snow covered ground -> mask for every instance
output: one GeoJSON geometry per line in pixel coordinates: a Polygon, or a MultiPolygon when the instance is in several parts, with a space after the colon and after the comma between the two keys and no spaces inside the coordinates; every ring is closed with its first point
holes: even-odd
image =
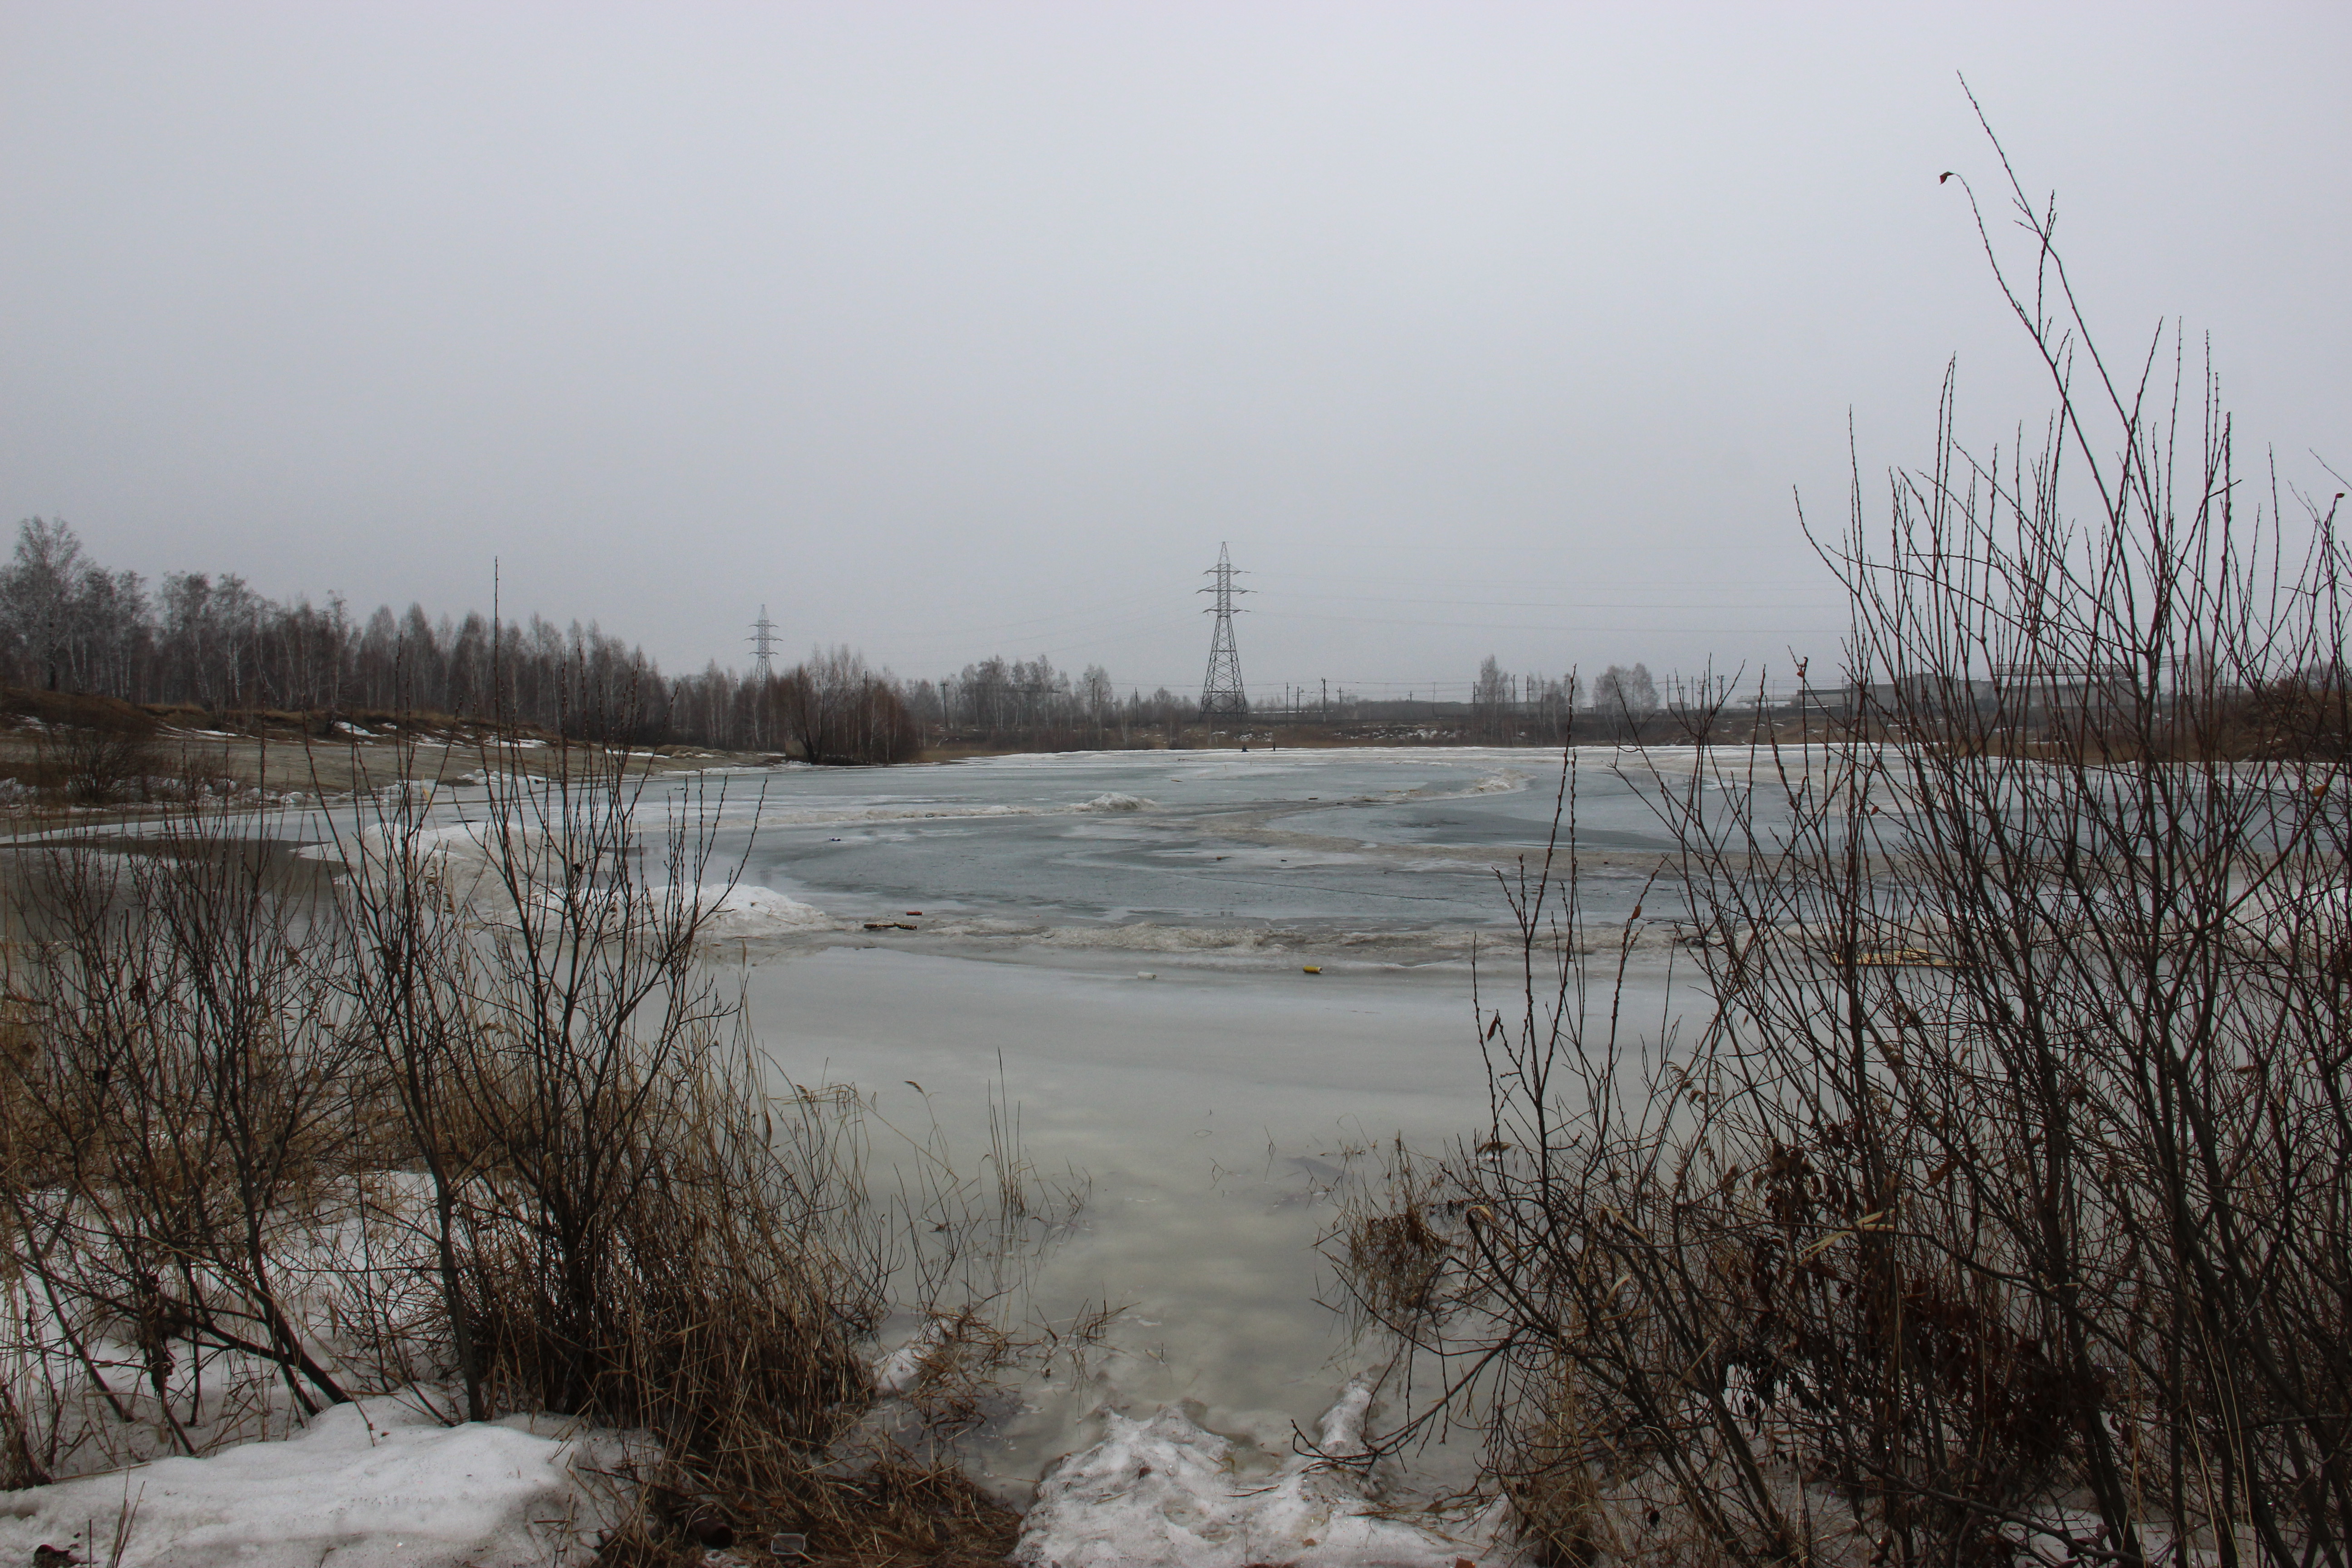
{"type": "Polygon", "coordinates": [[[410,1404],[386,1398],[332,1407],[286,1440],[248,1444],[196,1459],[180,1457],[0,1497],[0,1561],[30,1563],[44,1545],[88,1563],[118,1561],[126,1568],[315,1568],[329,1562],[345,1568],[553,1568],[589,1562],[614,1494],[593,1473],[623,1458],[620,1441],[610,1434],[576,1432],[549,1419],[446,1426],[410,1404]]]}

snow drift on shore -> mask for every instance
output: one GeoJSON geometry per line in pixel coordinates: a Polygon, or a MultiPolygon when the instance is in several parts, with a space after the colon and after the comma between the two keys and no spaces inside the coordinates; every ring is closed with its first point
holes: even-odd
{"type": "Polygon", "coordinates": [[[0,1560],[29,1563],[41,1544],[69,1551],[78,1562],[107,1562],[119,1516],[132,1508],[123,1568],[169,1564],[173,1568],[312,1568],[329,1558],[341,1568],[537,1568],[587,1562],[605,1517],[580,1471],[618,1459],[617,1440],[608,1435],[576,1442],[535,1429],[525,1420],[447,1427],[389,1398],[332,1407],[289,1440],[247,1444],[200,1458],[173,1458],[112,1473],[0,1495],[0,1560]]]}

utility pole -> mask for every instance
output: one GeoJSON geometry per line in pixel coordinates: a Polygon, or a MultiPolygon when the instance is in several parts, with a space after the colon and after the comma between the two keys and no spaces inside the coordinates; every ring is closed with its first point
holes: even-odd
{"type": "Polygon", "coordinates": [[[772,678],[776,625],[769,617],[764,603],[761,608],[759,619],[753,623],[751,635],[747,640],[751,642],[755,677],[763,682],[772,678]]]}
{"type": "Polygon", "coordinates": [[[1236,613],[1233,602],[1234,595],[1250,590],[1235,588],[1227,547],[1221,543],[1219,563],[1203,574],[1213,577],[1213,585],[1199,592],[1214,595],[1212,613],[1215,619],[1202,700],[1202,717],[1204,721],[1222,717],[1237,719],[1246,716],[1248,709],[1234,638],[1232,616],[1236,613]]]}

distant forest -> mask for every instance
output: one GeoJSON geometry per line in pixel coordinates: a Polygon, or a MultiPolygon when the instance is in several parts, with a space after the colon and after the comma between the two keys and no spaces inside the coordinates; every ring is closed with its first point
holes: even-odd
{"type": "MultiPolygon", "coordinates": [[[[407,713],[516,724],[577,737],[792,755],[811,762],[883,763],[910,760],[928,748],[1092,749],[1174,744],[1199,721],[1198,700],[1163,689],[1119,696],[1098,665],[1071,675],[1046,659],[985,658],[944,679],[905,681],[869,668],[856,652],[838,647],[763,679],[711,664],[694,675],[667,675],[640,648],[590,624],[492,620],[476,611],[458,619],[380,606],[360,620],[341,597],[278,603],[256,593],[236,574],[170,574],[152,589],[138,573],[110,571],[89,558],[68,524],[37,518],[22,522],[12,557],[0,569],[0,681],[23,688],[103,695],[153,708],[190,710],[218,719],[264,715],[314,719],[407,713]]],[[[1505,676],[1488,658],[1451,736],[1491,742],[1553,741],[1577,700],[1576,683],[1505,676]]],[[[1637,710],[1655,702],[1647,671],[1638,667],[1595,681],[1596,699],[1625,675],[1637,710]]],[[[1347,700],[1328,717],[1351,722],[1381,720],[1375,706],[1347,700]]]]}

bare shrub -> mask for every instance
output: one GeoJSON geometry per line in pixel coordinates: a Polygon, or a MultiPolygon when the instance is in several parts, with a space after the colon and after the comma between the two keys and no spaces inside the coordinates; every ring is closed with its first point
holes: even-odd
{"type": "Polygon", "coordinates": [[[880,1218],[866,1204],[855,1098],[774,1095],[783,1079],[744,1032],[740,1004],[696,957],[695,942],[726,872],[707,887],[719,798],[688,797],[647,847],[638,825],[648,773],[618,748],[562,745],[550,759],[486,738],[480,758],[491,797],[471,827],[427,826],[424,790],[394,790],[342,850],[353,869],[341,904],[354,1012],[368,1018],[431,1194],[423,1215],[457,1375],[471,1414],[543,1408],[651,1434],[658,1449],[645,1475],[646,1504],[611,1548],[659,1561],[722,1532],[791,1531],[831,1541],[882,1527],[832,1463],[874,1395],[862,1345],[881,1319],[894,1258],[880,1218]],[[646,847],[669,879],[654,884],[635,859],[646,847]]]}
{"type": "Polygon", "coordinates": [[[0,692],[0,710],[30,723],[35,740],[32,781],[79,805],[104,805],[149,798],[155,776],[173,771],[173,762],[159,735],[160,724],[152,715],[128,702],[109,697],[70,692],[13,689],[0,692]]]}
{"type": "MultiPolygon", "coordinates": [[[[490,799],[470,821],[450,823],[404,745],[394,779],[365,779],[320,862],[287,854],[283,827],[198,795],[173,803],[140,836],[20,858],[6,889],[14,942],[0,1038],[0,1197],[9,1238],[0,1323],[0,1471],[23,1481],[249,1436],[350,1396],[415,1386],[456,1419],[552,1410],[647,1436],[635,1468],[640,1505],[608,1542],[610,1560],[695,1561],[718,1534],[797,1533],[834,1553],[1003,1552],[1012,1519],[936,1455],[920,1458],[863,1425],[877,1398],[869,1342],[905,1284],[919,1309],[962,1315],[971,1346],[1013,1345],[987,1316],[991,1237],[1034,1236],[1055,1216],[1006,1121],[983,1173],[931,1183],[910,1205],[871,1202],[859,1098],[794,1089],[747,1034],[741,997],[696,955],[697,936],[732,875],[711,860],[721,799],[688,791],[649,834],[646,761],[614,745],[526,746],[488,729],[478,752],[490,799]],[[912,1257],[913,1207],[928,1215],[929,1258],[912,1257]]],[[[992,1368],[984,1352],[937,1385],[979,1389],[992,1368]]]]}
{"type": "Polygon", "coordinates": [[[45,757],[68,799],[83,804],[101,805],[147,797],[151,780],[162,770],[163,752],[152,735],[124,729],[74,728],[50,731],[46,738],[45,757]]]}
{"type": "Polygon", "coordinates": [[[2050,236],[2052,215],[2015,194],[2032,260],[2016,274],[1987,228],[1987,250],[2060,399],[2042,446],[1976,455],[1958,442],[1948,380],[1934,463],[1890,477],[1889,519],[1822,542],[1852,600],[1847,710],[1819,715],[1811,745],[1653,758],[1629,770],[1676,837],[1671,861],[1713,1005],[1689,1034],[1629,1038],[1617,1008],[1633,928],[1611,949],[1578,910],[1572,848],[1513,886],[1518,1005],[1485,1016],[1494,1123],[1446,1160],[1434,1197],[1462,1216],[1426,1307],[1361,1290],[1404,1342],[1416,1392],[1398,1442],[1450,1416],[1485,1427],[1490,1472],[1542,1552],[1671,1561],[2346,1563],[2352,1547],[2352,1121],[2345,1108],[2352,826],[2342,783],[2344,559],[2332,505],[2252,504],[2232,466],[2230,421],[2165,338],[2128,369],[2103,358],[2076,311],[2050,236]]]}

